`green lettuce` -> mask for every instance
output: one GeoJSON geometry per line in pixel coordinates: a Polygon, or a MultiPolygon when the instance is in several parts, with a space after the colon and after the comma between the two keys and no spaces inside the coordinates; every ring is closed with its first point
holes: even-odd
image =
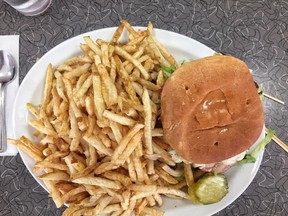
{"type": "Polygon", "coordinates": [[[236,165],[242,165],[248,163],[255,163],[256,161],[256,157],[259,152],[265,149],[266,145],[271,141],[273,136],[275,133],[275,131],[273,130],[268,129],[266,137],[255,147],[250,154],[246,154],[244,158],[240,161],[235,164],[236,165]]]}
{"type": "Polygon", "coordinates": [[[240,161],[235,164],[235,165],[239,166],[237,165],[241,165],[249,163],[255,163],[256,162],[256,158],[252,156],[250,155],[252,154],[246,154],[244,158],[240,161]]]}
{"type": "Polygon", "coordinates": [[[164,73],[165,80],[166,79],[168,79],[175,70],[176,68],[176,64],[173,64],[169,67],[167,67],[162,64],[161,65],[161,69],[164,73]]]}

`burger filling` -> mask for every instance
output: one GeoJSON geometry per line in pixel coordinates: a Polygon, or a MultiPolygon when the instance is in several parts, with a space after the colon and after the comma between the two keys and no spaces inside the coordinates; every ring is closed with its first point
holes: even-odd
{"type": "Polygon", "coordinates": [[[179,155],[174,151],[176,150],[170,150],[169,153],[171,155],[172,159],[175,163],[182,163],[180,162],[188,163],[192,164],[194,168],[198,168],[207,172],[222,173],[229,169],[231,167],[239,161],[241,161],[245,156],[247,151],[245,151],[237,155],[227,159],[220,162],[213,163],[207,164],[198,164],[192,163],[184,159],[179,155]]]}

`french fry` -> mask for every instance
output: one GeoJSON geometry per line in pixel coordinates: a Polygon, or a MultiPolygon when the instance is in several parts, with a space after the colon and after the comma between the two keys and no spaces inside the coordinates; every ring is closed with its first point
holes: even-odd
{"type": "Polygon", "coordinates": [[[101,197],[98,201],[99,204],[93,209],[93,214],[97,215],[102,211],[103,211],[104,208],[108,206],[113,199],[113,197],[106,195],[108,196],[105,196],[101,197]]]}
{"type": "Polygon", "coordinates": [[[153,52],[157,58],[160,63],[167,67],[170,67],[170,63],[166,60],[160,51],[158,47],[153,39],[151,35],[147,38],[149,45],[153,51],[153,52]]]}
{"type": "Polygon", "coordinates": [[[44,179],[44,183],[47,187],[50,192],[50,194],[52,197],[57,208],[59,208],[63,206],[64,202],[61,196],[60,191],[58,191],[53,183],[53,181],[45,180],[44,179]]]}
{"type": "MultiPolygon", "coordinates": [[[[145,115],[144,124],[145,124],[144,131],[144,137],[145,141],[146,153],[149,155],[153,154],[152,139],[152,111],[151,107],[150,98],[147,89],[144,89],[143,95],[142,97],[144,108],[144,117],[145,115]]],[[[154,162],[151,160],[149,160],[147,165],[148,167],[148,174],[153,174],[155,173],[154,168],[154,162]]]]}
{"type": "Polygon", "coordinates": [[[169,51],[153,36],[151,35],[150,37],[156,45],[158,49],[159,49],[161,53],[168,61],[171,65],[174,64],[176,64],[177,67],[177,63],[176,61],[169,51]]]}
{"type": "Polygon", "coordinates": [[[78,79],[76,83],[75,88],[72,90],[75,91],[77,93],[85,81],[91,74],[91,73],[87,71],[88,72],[83,73],[78,79]]]}
{"type": "Polygon", "coordinates": [[[143,86],[150,90],[155,91],[161,90],[160,89],[160,87],[159,86],[154,84],[151,82],[141,78],[137,79],[137,81],[138,82],[143,86]]]}
{"type": "Polygon", "coordinates": [[[123,174],[115,171],[108,171],[104,173],[103,176],[111,180],[118,181],[122,184],[127,187],[133,183],[131,182],[130,178],[123,174]]]}
{"type": "Polygon", "coordinates": [[[136,182],[136,174],[134,165],[130,159],[131,158],[127,159],[127,165],[129,176],[132,182],[136,182]]]}
{"type": "Polygon", "coordinates": [[[80,88],[81,89],[78,89],[76,97],[80,98],[84,96],[92,84],[92,75],[90,75],[90,76],[86,78],[85,82],[83,84],[80,88]]]}
{"type": "Polygon", "coordinates": [[[65,101],[67,101],[67,98],[65,94],[65,87],[62,79],[62,75],[59,71],[55,71],[54,76],[55,74],[56,80],[56,82],[55,82],[58,95],[65,101]]]}
{"type": "Polygon", "coordinates": [[[123,137],[120,129],[120,126],[117,122],[113,121],[109,121],[110,125],[111,128],[114,135],[115,139],[119,145],[119,143],[120,143],[123,137]]]}
{"type": "Polygon", "coordinates": [[[52,66],[53,65],[49,64],[46,71],[46,75],[44,91],[44,96],[42,104],[41,109],[45,110],[49,102],[50,98],[50,94],[52,89],[53,77],[53,71],[52,66]]]}
{"type": "Polygon", "coordinates": [[[116,77],[116,63],[114,58],[112,56],[111,59],[111,63],[110,76],[113,83],[115,83],[116,77]]]}
{"type": "Polygon", "coordinates": [[[37,120],[39,117],[39,110],[37,110],[37,109],[33,104],[29,103],[27,103],[26,106],[30,113],[33,114],[34,118],[35,116],[37,120]]]}
{"type": "Polygon", "coordinates": [[[137,47],[134,45],[129,45],[125,44],[127,45],[122,45],[121,48],[122,49],[128,53],[133,53],[137,51],[137,47]]]}
{"type": "Polygon", "coordinates": [[[184,174],[187,186],[189,186],[193,184],[194,182],[193,174],[191,164],[183,163],[184,167],[184,174]]]}
{"type": "Polygon", "coordinates": [[[121,188],[121,184],[120,183],[116,181],[112,181],[105,178],[99,177],[94,177],[88,176],[90,177],[83,177],[73,180],[72,182],[80,184],[94,185],[96,186],[105,187],[113,189],[119,189],[121,188]]]}
{"type": "Polygon", "coordinates": [[[125,26],[125,27],[129,32],[129,33],[133,35],[133,37],[138,37],[139,35],[129,23],[125,20],[121,20],[121,24],[125,26]]]}
{"type": "Polygon", "coordinates": [[[64,64],[59,65],[56,70],[56,72],[59,71],[57,72],[62,71],[72,71],[72,66],[71,68],[68,64],[64,63],[64,64]]]}
{"type": "Polygon", "coordinates": [[[65,172],[54,172],[50,173],[44,174],[38,177],[43,180],[51,180],[58,181],[60,180],[65,181],[69,180],[69,175],[65,172]]]}
{"type": "Polygon", "coordinates": [[[123,137],[120,143],[114,151],[113,155],[112,156],[112,161],[116,161],[121,153],[122,153],[128,144],[129,142],[132,138],[140,129],[144,127],[144,125],[140,124],[135,124],[133,128],[131,128],[127,134],[123,137]]]}
{"type": "Polygon", "coordinates": [[[94,114],[94,109],[95,111],[94,107],[94,103],[93,98],[91,95],[88,95],[85,99],[85,107],[88,114],[88,115],[93,116],[94,114]]]}
{"type": "Polygon", "coordinates": [[[52,93],[53,103],[53,113],[55,116],[59,116],[61,113],[60,106],[62,98],[59,95],[57,91],[56,87],[53,86],[51,93],[52,93]]]}
{"type": "MultiPolygon", "coordinates": [[[[64,64],[69,65],[67,66],[81,63],[91,63],[94,61],[87,55],[79,55],[77,56],[76,56],[65,61],[64,64]]],[[[59,70],[59,66],[57,69],[59,70]]],[[[69,72],[69,67],[68,70],[69,72]]]]}
{"type": "Polygon", "coordinates": [[[152,137],[163,137],[164,136],[163,131],[163,129],[161,128],[153,128],[151,133],[152,137]]]}
{"type": "Polygon", "coordinates": [[[131,200],[133,200],[142,199],[142,198],[151,196],[157,192],[155,191],[142,191],[140,192],[135,192],[133,196],[132,195],[131,200]]]}
{"type": "Polygon", "coordinates": [[[103,209],[100,213],[101,214],[108,214],[114,212],[116,212],[120,210],[122,213],[121,206],[118,204],[113,204],[109,205],[103,209]]]}
{"type": "Polygon", "coordinates": [[[149,35],[152,35],[153,33],[153,27],[154,29],[152,22],[150,21],[148,22],[147,31],[149,35]]]}
{"type": "Polygon", "coordinates": [[[91,165],[86,167],[78,172],[73,174],[72,174],[71,178],[72,176],[72,179],[75,179],[87,176],[91,174],[99,165],[100,164],[95,163],[91,165]]]}
{"type": "Polygon", "coordinates": [[[80,143],[81,135],[79,130],[78,125],[75,114],[73,111],[72,107],[70,107],[69,110],[70,122],[71,128],[69,137],[73,139],[72,140],[70,147],[71,152],[72,151],[76,151],[80,143]]]}
{"type": "Polygon", "coordinates": [[[72,158],[71,152],[70,154],[63,158],[65,163],[66,163],[66,167],[68,168],[70,175],[73,175],[76,171],[72,164],[73,156],[72,158]]]}
{"type": "Polygon", "coordinates": [[[26,137],[25,136],[21,136],[19,141],[28,147],[34,152],[40,156],[44,156],[43,155],[39,147],[34,143],[26,137]]]}
{"type": "Polygon", "coordinates": [[[108,102],[107,106],[109,107],[117,103],[117,90],[108,72],[103,64],[98,64],[97,67],[99,73],[101,77],[102,82],[104,85],[108,92],[108,102]]]}
{"type": "Polygon", "coordinates": [[[178,182],[177,180],[170,175],[165,171],[162,169],[156,168],[155,170],[156,174],[158,174],[160,178],[161,178],[170,184],[177,184],[178,182]]]}
{"type": "Polygon", "coordinates": [[[25,145],[19,141],[17,140],[8,139],[8,142],[15,145],[27,154],[36,161],[42,161],[44,158],[42,154],[40,155],[36,152],[32,151],[30,147],[25,145]]]}
{"type": "Polygon", "coordinates": [[[120,115],[107,110],[106,109],[103,113],[103,116],[111,121],[117,122],[118,123],[122,125],[132,126],[135,125],[136,122],[132,119],[131,118],[120,115]]]}
{"type": "Polygon", "coordinates": [[[132,154],[130,158],[132,161],[136,172],[137,178],[138,181],[140,182],[144,181],[144,172],[140,158],[138,157],[134,154],[132,154]]]}
{"type": "MultiPolygon", "coordinates": [[[[174,177],[179,177],[183,176],[184,173],[183,173],[182,169],[180,170],[175,170],[171,168],[166,164],[161,164],[161,166],[160,164],[161,168],[169,174],[174,177]]],[[[185,172],[185,166],[184,168],[184,172],[185,172]]],[[[191,172],[192,172],[192,168],[190,167],[191,168],[191,172]]],[[[191,179],[190,176],[189,179],[191,179]]],[[[188,171],[187,172],[188,174],[188,171]]],[[[185,176],[186,178],[186,175],[185,176]]]]}
{"type": "Polygon", "coordinates": [[[56,183],[55,184],[55,188],[59,190],[62,194],[66,193],[73,189],[77,188],[78,186],[77,184],[66,181],[60,181],[56,183]]]}
{"type": "Polygon", "coordinates": [[[170,188],[175,189],[180,189],[186,186],[187,186],[186,181],[184,180],[180,182],[179,183],[174,185],[170,185],[170,188]]]}
{"type": "Polygon", "coordinates": [[[84,36],[84,39],[87,44],[91,50],[92,50],[96,53],[94,54],[101,55],[101,50],[98,45],[94,42],[93,41],[89,36],[84,36]]]}
{"type": "Polygon", "coordinates": [[[141,36],[137,37],[132,40],[128,41],[127,45],[133,45],[131,46],[136,45],[137,45],[141,43],[145,38],[144,34],[143,36],[141,36]]]}
{"type": "Polygon", "coordinates": [[[28,124],[30,125],[37,130],[43,133],[44,134],[51,136],[55,138],[58,138],[58,134],[53,130],[46,127],[39,121],[35,120],[28,120],[28,124]]]}
{"type": "Polygon", "coordinates": [[[106,172],[111,170],[116,169],[120,166],[119,165],[115,165],[109,161],[110,162],[105,161],[104,163],[104,160],[102,164],[101,162],[101,165],[96,168],[95,173],[97,175],[99,175],[106,172]]]}
{"type": "Polygon", "coordinates": [[[98,137],[99,137],[103,144],[108,148],[112,147],[111,146],[111,141],[105,133],[102,132],[106,129],[104,129],[100,130],[96,125],[94,128],[94,134],[98,137]]]}
{"type": "Polygon", "coordinates": [[[143,209],[143,213],[153,216],[163,216],[164,214],[164,212],[159,210],[148,207],[144,207],[143,209]]]}
{"type": "Polygon", "coordinates": [[[110,67],[110,63],[108,49],[108,44],[105,42],[104,41],[101,45],[101,54],[103,65],[106,67],[110,67]]]}
{"type": "Polygon", "coordinates": [[[149,72],[152,68],[153,66],[153,61],[150,57],[149,59],[145,61],[144,66],[145,70],[149,72]]]}
{"type": "Polygon", "coordinates": [[[153,192],[153,193],[157,191],[157,185],[153,185],[139,184],[132,184],[134,185],[130,185],[129,188],[131,190],[138,192],[153,192]]]}
{"type": "Polygon", "coordinates": [[[112,44],[117,44],[120,37],[121,37],[124,27],[124,26],[122,23],[121,26],[120,24],[114,33],[112,38],[111,41],[112,44]]]}
{"type": "Polygon", "coordinates": [[[68,171],[68,169],[66,165],[62,164],[56,164],[52,162],[46,161],[38,161],[40,162],[36,162],[35,165],[37,167],[52,168],[58,170],[64,171],[68,171]]]}
{"type": "Polygon", "coordinates": [[[134,208],[136,204],[136,200],[130,200],[129,206],[128,209],[125,210],[122,214],[123,216],[127,216],[131,215],[134,208]]]}
{"type": "Polygon", "coordinates": [[[54,161],[63,157],[65,157],[70,153],[67,151],[63,152],[59,151],[56,151],[52,153],[51,146],[51,145],[47,148],[51,150],[51,153],[44,159],[47,161],[52,161],[50,162],[54,161]]]}
{"type": "Polygon", "coordinates": [[[79,207],[77,206],[68,206],[70,207],[66,208],[62,215],[63,216],[72,216],[78,209],[79,211],[79,207]]]}
{"type": "Polygon", "coordinates": [[[77,106],[74,100],[73,95],[72,84],[70,80],[64,78],[63,80],[64,86],[65,84],[66,91],[69,101],[69,107],[71,107],[72,108],[74,113],[76,117],[76,119],[82,120],[83,116],[82,112],[81,111],[77,106]]]}
{"type": "Polygon", "coordinates": [[[173,195],[178,197],[181,198],[189,199],[189,198],[188,194],[180,190],[167,187],[158,187],[157,192],[165,195],[173,195]]]}
{"type": "Polygon", "coordinates": [[[91,199],[94,198],[93,200],[97,201],[97,198],[99,198],[104,194],[106,194],[106,192],[103,188],[91,185],[85,184],[84,185],[84,186],[87,192],[92,196],[91,199]]]}
{"type": "Polygon", "coordinates": [[[141,73],[144,78],[144,79],[148,80],[150,76],[149,75],[149,74],[142,65],[142,64],[133,57],[127,52],[125,50],[118,46],[116,46],[115,49],[115,53],[121,56],[126,59],[132,63],[139,69],[141,73]]]}
{"type": "Polygon", "coordinates": [[[78,187],[73,189],[63,195],[62,194],[62,198],[64,202],[68,202],[69,200],[75,196],[79,196],[80,193],[85,192],[85,187],[81,186],[78,187]]]}
{"type": "Polygon", "coordinates": [[[115,199],[120,202],[123,202],[124,201],[122,196],[115,191],[111,189],[104,187],[103,186],[103,190],[106,192],[107,192],[108,195],[113,198],[111,201],[114,199],[115,199]]]}
{"type": "MultiPolygon", "coordinates": [[[[130,141],[125,149],[122,154],[118,157],[118,161],[126,161],[135,149],[137,146],[138,145],[143,145],[140,142],[142,138],[143,134],[143,131],[140,130],[130,141]]],[[[137,155],[136,158],[138,158],[137,155]]],[[[141,168],[142,170],[142,167],[141,168]]]]}
{"type": "Polygon", "coordinates": [[[139,105],[140,103],[139,99],[137,97],[135,92],[129,79],[129,75],[128,74],[124,68],[124,67],[119,57],[117,56],[114,57],[117,67],[117,69],[121,78],[125,86],[125,89],[128,94],[130,98],[134,103],[135,105],[139,105]]]}
{"type": "Polygon", "coordinates": [[[112,151],[110,148],[106,147],[98,137],[94,135],[89,136],[89,137],[85,135],[84,136],[82,139],[99,151],[107,155],[111,156],[113,152],[112,151]]]}
{"type": "Polygon", "coordinates": [[[93,75],[93,82],[94,100],[94,104],[95,112],[98,118],[101,119],[103,115],[103,113],[105,109],[105,105],[104,100],[102,94],[102,85],[101,80],[99,76],[93,75]]]}
{"type": "Polygon", "coordinates": [[[85,63],[85,64],[80,66],[76,68],[71,71],[64,74],[64,77],[71,80],[72,79],[76,77],[80,77],[83,73],[87,72],[91,66],[91,64],[89,63],[85,63]]]}

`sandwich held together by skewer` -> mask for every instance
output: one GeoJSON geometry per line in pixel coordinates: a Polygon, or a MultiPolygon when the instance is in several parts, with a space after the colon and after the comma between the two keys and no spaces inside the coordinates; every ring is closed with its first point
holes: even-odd
{"type": "Polygon", "coordinates": [[[161,120],[163,125],[164,135],[166,140],[176,152],[185,160],[194,164],[194,167],[199,167],[210,171],[216,168],[224,171],[232,165],[243,158],[246,152],[256,141],[260,135],[264,125],[264,114],[262,105],[254,83],[253,78],[246,64],[242,61],[236,58],[229,56],[212,56],[191,61],[183,65],[174,72],[165,83],[161,96],[161,120]]]}

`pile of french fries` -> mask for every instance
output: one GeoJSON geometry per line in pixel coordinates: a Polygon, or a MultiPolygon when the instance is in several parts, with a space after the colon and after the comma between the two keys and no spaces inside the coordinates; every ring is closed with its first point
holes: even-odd
{"type": "Polygon", "coordinates": [[[164,215],[163,211],[151,207],[163,205],[162,195],[177,199],[189,198],[183,187],[193,184],[193,176],[191,165],[185,164],[174,169],[176,165],[168,152],[170,148],[164,141],[162,128],[158,124],[160,112],[160,91],[166,80],[160,66],[170,67],[174,64],[177,69],[177,63],[173,57],[160,43],[153,35],[153,25],[149,23],[147,29],[135,30],[127,21],[123,20],[110,41],[99,39],[94,40],[88,36],[83,37],[85,42],[79,46],[84,53],[67,60],[61,65],[53,69],[51,63],[47,68],[43,101],[40,106],[27,103],[27,108],[35,118],[27,122],[35,129],[34,136],[40,140],[36,143],[23,136],[18,140],[8,139],[9,142],[16,145],[35,160],[35,167],[33,171],[44,181],[57,207],[67,204],[69,206],[62,215],[96,215],[100,214],[123,215],[164,215]],[[120,43],[119,38],[124,34],[128,35],[125,43],[120,43]]]}

